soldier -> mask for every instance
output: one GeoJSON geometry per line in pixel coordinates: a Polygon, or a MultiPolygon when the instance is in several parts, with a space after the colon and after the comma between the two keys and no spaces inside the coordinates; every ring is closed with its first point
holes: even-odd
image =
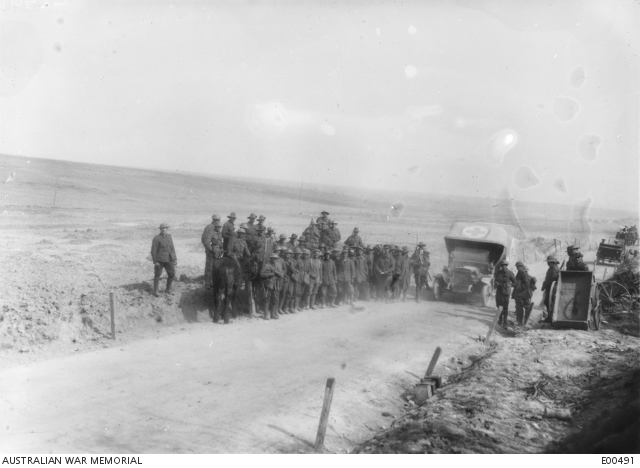
{"type": "Polygon", "coordinates": [[[410,260],[408,256],[408,248],[405,246],[403,246],[399,259],[401,265],[400,270],[399,291],[402,295],[402,301],[406,303],[406,297],[407,291],[410,285],[411,273],[411,265],[410,260]]]}
{"type": "Polygon", "coordinates": [[[256,229],[259,227],[263,227],[261,228],[266,229],[264,225],[264,222],[266,219],[267,218],[262,215],[260,215],[257,219],[256,229]]]}
{"type": "Polygon", "coordinates": [[[359,231],[358,227],[355,227],[351,236],[350,236],[345,240],[345,244],[353,248],[357,247],[361,247],[364,248],[364,243],[362,239],[359,235],[359,231]]]}
{"type": "Polygon", "coordinates": [[[229,242],[228,249],[226,255],[232,258],[237,261],[239,268],[240,266],[239,258],[247,258],[251,257],[251,254],[246,243],[245,237],[245,233],[244,228],[240,228],[237,232],[237,236],[231,238],[229,242]]]}
{"type": "Polygon", "coordinates": [[[369,281],[370,271],[368,261],[363,255],[363,248],[359,246],[360,247],[356,247],[356,254],[354,260],[354,267],[355,271],[354,278],[354,294],[356,300],[368,300],[369,281]]]}
{"type": "Polygon", "coordinates": [[[332,245],[330,245],[330,231],[327,224],[322,220],[317,223],[319,234],[319,242],[321,245],[332,247],[332,245]]]}
{"type": "Polygon", "coordinates": [[[373,248],[368,245],[363,256],[366,259],[368,275],[367,281],[368,279],[368,297],[373,299],[376,295],[376,287],[374,273],[374,261],[373,248]]]}
{"type": "Polygon", "coordinates": [[[400,259],[400,253],[401,251],[398,245],[394,245],[390,248],[394,264],[390,288],[391,294],[392,302],[396,302],[399,297],[399,284],[401,275],[401,271],[402,265],[400,259]]]}
{"type": "Polygon", "coordinates": [[[317,250],[312,251],[312,257],[310,261],[309,276],[309,299],[306,305],[312,310],[316,310],[315,305],[316,296],[322,281],[322,261],[318,258],[321,251],[317,250]]]}
{"type": "Polygon", "coordinates": [[[246,237],[252,239],[256,234],[255,226],[254,222],[257,217],[254,213],[252,213],[248,216],[249,222],[245,223],[244,229],[245,228],[246,237]]]}
{"type": "Polygon", "coordinates": [[[280,234],[278,239],[277,244],[281,249],[287,249],[286,241],[287,237],[286,234],[282,233],[283,234],[280,234]]]}
{"type": "Polygon", "coordinates": [[[167,272],[166,294],[172,294],[171,287],[175,274],[175,267],[177,264],[177,258],[171,236],[168,232],[169,226],[166,222],[159,225],[160,233],[152,239],[151,254],[154,266],[154,290],[153,295],[157,297],[160,277],[163,269],[167,272]]]}
{"type": "Polygon", "coordinates": [[[341,239],[341,235],[339,229],[336,227],[338,223],[337,222],[333,220],[329,220],[329,225],[328,234],[329,238],[331,241],[331,245],[332,247],[336,245],[341,239]]]}
{"type": "Polygon", "coordinates": [[[298,238],[298,242],[297,247],[299,247],[301,250],[308,249],[309,246],[308,245],[307,238],[303,235],[302,235],[298,238]]]}
{"type": "Polygon", "coordinates": [[[297,241],[297,235],[294,233],[292,233],[289,239],[289,242],[288,242],[284,245],[290,250],[293,252],[296,248],[298,246],[297,241]]]}
{"type": "Polygon", "coordinates": [[[516,321],[518,326],[523,326],[524,315],[531,304],[531,294],[530,287],[531,279],[528,273],[527,267],[521,262],[517,262],[516,267],[518,271],[515,277],[516,283],[513,289],[512,297],[515,301],[516,305],[516,321]]]}
{"type": "Polygon", "coordinates": [[[287,309],[288,303],[287,298],[288,294],[290,277],[289,277],[291,269],[291,258],[292,252],[284,247],[275,247],[279,249],[281,257],[280,261],[284,275],[282,281],[280,291],[279,312],[282,314],[287,314],[289,313],[287,309]]]}
{"type": "Polygon", "coordinates": [[[266,320],[279,318],[277,313],[278,303],[278,283],[281,279],[283,275],[281,267],[278,261],[279,257],[275,252],[269,258],[269,262],[264,265],[260,271],[260,276],[262,279],[262,286],[265,291],[265,296],[264,319],[266,320]]]}
{"type": "Polygon", "coordinates": [[[395,267],[395,263],[389,253],[390,245],[385,244],[382,251],[378,257],[374,266],[374,270],[377,284],[377,300],[381,300],[384,298],[387,304],[389,301],[389,292],[393,272],[395,267]]]}
{"type": "Polygon", "coordinates": [[[334,302],[336,297],[336,282],[337,274],[335,264],[329,252],[325,252],[322,268],[322,283],[321,304],[321,308],[325,308],[325,304],[329,307],[335,308],[336,306],[334,302]],[[327,298],[329,302],[326,302],[327,298]]]}
{"type": "Polygon", "coordinates": [[[411,258],[411,265],[413,270],[416,287],[415,299],[418,304],[420,301],[420,291],[423,286],[427,285],[428,271],[430,266],[429,257],[429,252],[425,250],[426,244],[423,242],[419,242],[411,258]]]}
{"type": "Polygon", "coordinates": [[[587,272],[590,271],[588,266],[583,261],[583,255],[580,251],[575,251],[573,255],[567,263],[566,271],[583,271],[587,272]]]}
{"type": "Polygon", "coordinates": [[[329,219],[328,217],[330,213],[326,211],[322,211],[321,213],[321,217],[318,217],[316,221],[317,223],[321,223],[322,222],[328,225],[329,219]]]}
{"type": "Polygon", "coordinates": [[[551,290],[552,284],[558,280],[560,270],[558,266],[559,263],[556,257],[550,255],[547,258],[548,269],[545,276],[541,289],[543,293],[543,298],[547,313],[547,315],[543,322],[552,323],[553,317],[553,311],[551,306],[552,292],[551,290]]]}
{"type": "Polygon", "coordinates": [[[568,245],[566,252],[569,258],[566,265],[567,270],[571,270],[573,268],[575,260],[574,261],[577,252],[579,252],[579,247],[575,245],[570,245],[569,247],[568,245]]]}
{"type": "Polygon", "coordinates": [[[337,261],[335,262],[337,275],[337,286],[338,298],[335,305],[340,305],[341,303],[348,302],[353,306],[353,281],[355,274],[355,269],[352,261],[348,256],[348,250],[343,250],[337,261]]]}
{"type": "Polygon", "coordinates": [[[287,298],[288,309],[289,313],[296,313],[299,305],[299,295],[302,277],[300,257],[301,255],[301,250],[296,247],[293,251],[293,258],[289,264],[289,288],[287,298]]]}
{"type": "Polygon", "coordinates": [[[498,267],[494,275],[494,280],[496,287],[496,308],[503,308],[498,324],[506,328],[507,326],[509,301],[512,287],[516,282],[515,276],[508,268],[508,263],[505,259],[498,263],[498,267]]]}
{"type": "Polygon", "coordinates": [[[310,248],[317,248],[319,243],[320,236],[320,232],[316,227],[316,223],[311,219],[309,226],[304,230],[303,234],[306,238],[310,248]]]}
{"type": "Polygon", "coordinates": [[[215,214],[212,217],[212,222],[205,227],[201,237],[201,241],[205,249],[205,253],[206,259],[205,264],[204,277],[205,289],[212,289],[212,280],[211,276],[212,262],[214,256],[212,248],[212,238],[216,224],[220,227],[220,217],[215,214]]]}
{"type": "Polygon", "coordinates": [[[275,245],[276,241],[277,243],[277,238],[275,237],[275,233],[273,228],[272,227],[268,227],[267,229],[266,236],[267,239],[271,239],[275,245]]]}
{"type": "Polygon", "coordinates": [[[235,228],[234,223],[236,219],[236,212],[231,212],[229,216],[227,216],[228,220],[223,226],[221,234],[223,238],[223,248],[225,253],[227,253],[230,240],[234,236],[235,228]]]}
{"type": "Polygon", "coordinates": [[[301,248],[302,253],[300,261],[302,277],[300,292],[300,296],[298,308],[299,311],[305,310],[309,310],[310,290],[310,272],[311,266],[310,251],[305,248],[301,248]]]}

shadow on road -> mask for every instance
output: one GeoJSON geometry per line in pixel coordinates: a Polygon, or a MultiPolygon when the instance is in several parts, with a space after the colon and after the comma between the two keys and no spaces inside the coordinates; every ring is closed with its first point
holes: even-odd
{"type": "Polygon", "coordinates": [[[305,450],[305,452],[314,452],[315,448],[314,444],[286,430],[274,425],[268,424],[267,427],[274,429],[294,439],[298,442],[303,444],[307,447],[303,447],[305,450]]]}
{"type": "Polygon", "coordinates": [[[213,294],[210,290],[200,289],[194,289],[196,290],[186,291],[181,294],[179,302],[179,306],[185,319],[188,323],[193,323],[198,322],[198,313],[201,312],[205,313],[208,318],[209,316],[209,307],[213,305],[213,294]]]}

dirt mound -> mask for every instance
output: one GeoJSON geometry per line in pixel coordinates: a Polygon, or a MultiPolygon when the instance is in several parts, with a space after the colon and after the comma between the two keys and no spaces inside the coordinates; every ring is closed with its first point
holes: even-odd
{"type": "Polygon", "coordinates": [[[558,331],[546,328],[516,333],[514,337],[468,358],[471,363],[459,373],[449,378],[443,387],[423,405],[410,411],[394,422],[389,430],[380,433],[355,449],[354,453],[536,453],[547,452],[570,453],[595,451],[626,452],[638,450],[638,440],[631,438],[637,420],[626,416],[638,411],[639,350],[636,339],[619,335],[614,329],[591,332],[570,330],[558,331]],[[570,411],[570,420],[545,417],[546,411],[550,414],[555,410],[570,411]],[[604,431],[600,426],[603,416],[608,414],[610,418],[604,431]],[[584,444],[584,427],[592,445],[584,444]]]}

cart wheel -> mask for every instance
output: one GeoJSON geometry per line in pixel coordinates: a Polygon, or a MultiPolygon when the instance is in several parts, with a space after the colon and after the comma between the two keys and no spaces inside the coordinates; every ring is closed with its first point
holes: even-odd
{"type": "Polygon", "coordinates": [[[594,325],[596,330],[599,330],[601,326],[602,318],[602,308],[600,303],[598,300],[594,313],[594,325]]]}
{"type": "Polygon", "coordinates": [[[433,282],[433,292],[434,300],[437,301],[441,301],[442,299],[443,292],[442,290],[442,286],[439,280],[435,279],[433,282]]]}
{"type": "Polygon", "coordinates": [[[483,306],[486,307],[491,307],[492,292],[492,288],[490,284],[485,284],[482,289],[482,296],[483,306]]]}

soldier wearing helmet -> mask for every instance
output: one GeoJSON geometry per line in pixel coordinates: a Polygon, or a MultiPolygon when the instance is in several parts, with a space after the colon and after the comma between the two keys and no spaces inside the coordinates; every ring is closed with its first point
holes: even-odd
{"type": "Polygon", "coordinates": [[[347,245],[353,248],[357,247],[361,247],[364,248],[364,243],[362,239],[359,234],[359,230],[358,227],[355,227],[351,236],[348,237],[345,241],[345,245],[347,245]]]}
{"type": "Polygon", "coordinates": [[[512,287],[516,282],[515,276],[508,268],[508,262],[505,260],[501,260],[498,265],[494,274],[494,281],[496,289],[496,307],[502,309],[498,324],[507,328],[508,311],[509,303],[512,287]]]}
{"type": "Polygon", "coordinates": [[[544,305],[545,305],[547,311],[547,315],[544,322],[551,323],[553,319],[553,311],[551,305],[552,292],[551,290],[552,284],[558,280],[560,270],[558,265],[559,263],[555,256],[550,255],[547,258],[548,269],[541,287],[543,294],[544,305]]]}
{"type": "Polygon", "coordinates": [[[223,245],[224,251],[227,253],[230,240],[234,236],[235,228],[234,223],[236,219],[236,213],[232,211],[228,217],[227,215],[228,221],[223,225],[222,229],[223,245]]]}
{"type": "Polygon", "coordinates": [[[159,225],[160,233],[152,239],[151,254],[154,266],[154,296],[158,297],[158,289],[160,277],[163,269],[167,272],[166,294],[172,294],[171,290],[171,286],[175,276],[175,267],[177,264],[177,258],[171,235],[167,232],[170,226],[166,222],[159,225]]]}
{"type": "Polygon", "coordinates": [[[278,319],[278,311],[277,313],[279,298],[278,296],[279,288],[278,284],[283,276],[283,272],[279,262],[279,257],[275,252],[269,256],[269,261],[265,263],[260,272],[260,277],[262,280],[262,286],[265,293],[265,299],[263,315],[265,320],[274,319],[278,319]]]}

